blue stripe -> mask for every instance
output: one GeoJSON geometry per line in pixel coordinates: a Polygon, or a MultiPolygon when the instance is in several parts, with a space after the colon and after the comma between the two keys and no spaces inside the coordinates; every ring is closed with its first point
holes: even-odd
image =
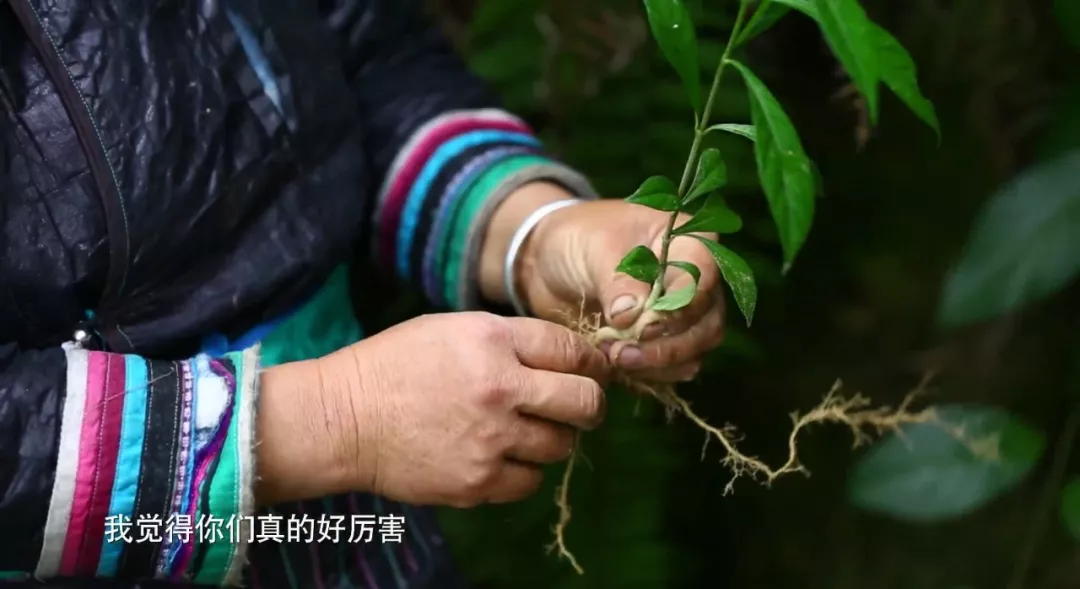
{"type": "Polygon", "coordinates": [[[280,91],[275,77],[270,67],[269,62],[255,35],[246,22],[237,13],[230,9],[226,9],[226,15],[239,37],[242,47],[247,55],[252,67],[263,86],[265,93],[280,114],[282,111],[280,91]]]}
{"type": "MultiPolygon", "coordinates": [[[[125,355],[125,388],[120,441],[109,511],[110,516],[127,516],[132,518],[141,466],[141,459],[146,420],[148,374],[145,360],[139,356],[125,355]]],[[[107,535],[103,540],[97,573],[99,577],[114,577],[117,573],[121,555],[125,545],[124,541],[108,542],[107,535]]]]}
{"type": "Polygon", "coordinates": [[[293,309],[286,313],[273,319],[257,325],[237,339],[232,341],[222,334],[215,334],[206,338],[202,344],[200,352],[212,357],[222,357],[229,353],[244,351],[267,337],[276,328],[295,313],[297,309],[293,309]]]}
{"type": "Polygon", "coordinates": [[[540,146],[539,140],[532,136],[524,133],[493,130],[482,130],[465,133],[441,145],[426,162],[421,173],[413,184],[407,197],[398,234],[397,260],[398,270],[402,276],[409,276],[410,252],[424,198],[436,176],[448,161],[468,149],[486,142],[504,141],[527,145],[540,146]]]}

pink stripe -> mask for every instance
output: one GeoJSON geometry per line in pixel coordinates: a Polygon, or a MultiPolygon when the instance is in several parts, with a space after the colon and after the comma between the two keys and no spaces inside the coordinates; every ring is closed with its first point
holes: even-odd
{"type": "Polygon", "coordinates": [[[88,360],[88,375],[87,390],[80,436],[78,465],[71,513],[59,572],[61,576],[74,576],[90,509],[93,483],[98,465],[97,460],[98,437],[103,418],[103,405],[105,390],[105,376],[107,365],[107,353],[90,353],[88,360]]]}
{"type": "Polygon", "coordinates": [[[76,572],[80,576],[93,576],[100,558],[115,476],[121,435],[126,379],[126,363],[123,355],[109,353],[106,357],[106,368],[102,406],[102,423],[95,456],[96,470],[91,489],[88,519],[85,526],[76,572]]]}
{"type": "Polygon", "coordinates": [[[409,154],[386,195],[381,216],[379,220],[379,254],[382,259],[392,261],[395,253],[395,229],[398,225],[409,190],[427,161],[439,146],[454,137],[473,130],[486,129],[523,132],[531,134],[531,130],[523,123],[511,119],[503,120],[475,117],[464,117],[452,119],[430,130],[409,154]]]}

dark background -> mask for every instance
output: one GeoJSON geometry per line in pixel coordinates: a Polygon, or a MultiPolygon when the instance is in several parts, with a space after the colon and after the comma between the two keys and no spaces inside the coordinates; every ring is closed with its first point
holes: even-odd
{"type": "MultiPolygon", "coordinates": [[[[938,371],[934,400],[987,403],[1007,408],[1053,441],[1060,435],[1080,384],[1067,370],[1080,334],[1080,295],[1076,286],[1006,317],[958,331],[940,331],[934,321],[944,277],[962,250],[976,212],[1000,185],[1040,158],[1080,144],[1080,2],[1041,0],[864,0],[869,15],[903,42],[916,61],[923,91],[935,104],[942,126],[942,143],[889,93],[883,93],[881,125],[868,130],[860,103],[810,20],[795,13],[750,45],[744,56],[785,105],[822,177],[824,192],[807,245],[788,276],[779,276],[780,247],[756,180],[750,143],[736,136],[717,139],[732,177],[726,197],[749,223],[730,243],[752,263],[761,289],[757,318],[749,331],[732,308],[728,338],[698,383],[679,389],[710,421],[735,423],[748,435],[743,448],[776,463],[784,457],[790,411],[814,406],[837,378],[881,403],[895,403],[929,371],[938,371]]],[[[1047,489],[1051,450],[1022,486],[967,517],[938,525],[914,525],[860,512],[845,499],[845,478],[857,456],[845,430],[827,426],[814,429],[801,446],[812,477],[788,476],[767,489],[745,479],[723,497],[729,474],[719,463],[717,450],[701,461],[702,434],[684,419],[667,426],[656,403],[613,392],[607,425],[583,441],[591,465],[578,470],[570,492],[574,515],[567,539],[586,571],[583,577],[545,551],[556,515],[551,499],[558,469],[538,496],[522,504],[444,513],[451,545],[478,589],[591,588],[1067,589],[1080,587],[1080,551],[1055,514],[1047,489]]],[[[441,0],[431,6],[477,71],[501,91],[510,109],[527,119],[563,159],[589,174],[603,194],[623,198],[648,175],[680,173],[690,143],[691,113],[676,76],[657,54],[638,0],[441,0]]],[[[733,0],[690,0],[702,44],[703,78],[715,67],[737,6],[733,0]]],[[[714,120],[748,123],[748,109],[738,76],[727,76],[714,120]]]]}

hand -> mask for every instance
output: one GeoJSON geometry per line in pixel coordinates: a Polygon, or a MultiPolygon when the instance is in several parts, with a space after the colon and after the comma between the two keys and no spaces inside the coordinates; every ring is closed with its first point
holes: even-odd
{"type": "Polygon", "coordinates": [[[484,313],[454,313],[420,317],[397,326],[325,358],[324,372],[344,379],[326,388],[341,391],[355,418],[354,434],[342,441],[355,450],[356,488],[403,502],[462,507],[519,500],[535,492],[542,480],[540,465],[565,460],[572,452],[576,429],[596,428],[604,414],[604,396],[600,385],[610,369],[604,355],[568,329],[537,319],[500,317],[484,313]]]}
{"type": "MultiPolygon", "coordinates": [[[[609,325],[621,329],[634,325],[652,286],[614,271],[623,256],[638,245],[647,245],[659,256],[662,238],[671,214],[617,200],[601,200],[559,210],[551,214],[539,224],[524,246],[519,269],[521,292],[531,311],[540,317],[560,322],[568,315],[577,318],[584,298],[586,314],[601,312],[609,325]]],[[[690,305],[676,312],[662,315],[664,319],[645,330],[638,345],[621,346],[612,350],[619,367],[653,382],[690,381],[699,371],[703,355],[720,344],[723,334],[724,303],[718,270],[707,248],[694,238],[680,237],[671,242],[668,260],[691,262],[701,270],[697,293],[690,305]]],[[[681,270],[669,269],[665,277],[667,290],[674,290],[690,284],[693,278],[681,270]]]]}

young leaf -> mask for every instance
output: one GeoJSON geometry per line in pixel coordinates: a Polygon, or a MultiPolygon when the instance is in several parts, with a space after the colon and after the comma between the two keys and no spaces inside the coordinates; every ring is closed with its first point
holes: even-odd
{"type": "Polygon", "coordinates": [[[725,165],[719,151],[713,147],[704,151],[699,159],[695,178],[689,193],[685,198],[685,202],[689,202],[703,195],[718,189],[726,183],[727,178],[725,165]]]}
{"type": "Polygon", "coordinates": [[[681,261],[669,261],[666,265],[681,269],[688,273],[692,276],[695,283],[697,283],[700,279],[700,269],[692,263],[681,261]]]}
{"type": "Polygon", "coordinates": [[[631,196],[631,198],[637,196],[661,193],[662,194],[677,194],[678,189],[674,182],[666,177],[662,176],[652,176],[643,181],[637,190],[631,196]]]}
{"type": "Polygon", "coordinates": [[[637,195],[626,198],[626,202],[645,206],[662,211],[672,212],[678,209],[680,204],[677,196],[673,194],[669,194],[655,193],[656,194],[637,195]]]}
{"type": "Polygon", "coordinates": [[[735,45],[740,45],[745,42],[760,35],[769,29],[794,8],[805,13],[811,13],[815,10],[810,0],[763,0],[746,27],[737,40],[735,45]]]}
{"type": "Polygon", "coordinates": [[[696,235],[691,235],[707,247],[717,264],[723,277],[731,289],[737,305],[743,313],[748,326],[751,324],[757,301],[757,289],[752,272],[748,264],[739,256],[729,249],[713,241],[696,235]]]}
{"type": "Polygon", "coordinates": [[[622,259],[616,268],[616,272],[623,273],[637,280],[647,283],[653,283],[660,274],[660,267],[658,259],[652,250],[645,246],[641,245],[634,248],[622,259]]]}
{"type": "Polygon", "coordinates": [[[750,95],[751,116],[756,130],[755,155],[761,183],[777,226],[784,255],[784,269],[789,268],[806,239],[812,223],[814,211],[815,181],[811,164],[803,149],[796,130],[778,102],[765,85],[747,68],[739,62],[731,61],[731,65],[737,68],[743,77],[750,95]]]}
{"type": "Polygon", "coordinates": [[[1075,477],[1067,483],[1063,491],[1060,511],[1065,526],[1075,540],[1080,541],[1080,477],[1075,477]]]}
{"type": "Polygon", "coordinates": [[[695,283],[674,291],[668,292],[657,299],[651,308],[657,311],[675,311],[683,308],[690,304],[696,293],[697,285],[695,280],[695,283]]]}
{"type": "Polygon", "coordinates": [[[880,67],[877,55],[878,50],[871,35],[871,22],[857,0],[812,0],[816,10],[818,23],[827,43],[850,77],[852,81],[866,99],[871,122],[876,124],[878,117],[878,84],[880,80],[880,67]]]}
{"type": "Polygon", "coordinates": [[[1042,433],[1027,426],[1005,411],[996,408],[975,406],[952,406],[937,409],[939,421],[909,425],[874,446],[858,463],[848,484],[849,499],[858,507],[904,520],[926,522],[955,518],[974,511],[1019,484],[1038,461],[1047,443],[1042,433]],[[951,428],[964,432],[962,438],[945,428],[951,428]]]}
{"type": "Polygon", "coordinates": [[[736,124],[718,124],[710,126],[706,130],[707,132],[718,131],[723,131],[744,137],[752,141],[756,141],[756,131],[754,125],[736,124]]]}
{"type": "Polygon", "coordinates": [[[699,210],[689,221],[674,229],[673,234],[680,235],[697,232],[716,233],[724,234],[738,232],[742,227],[742,218],[729,208],[723,198],[718,196],[708,197],[699,210]]]}
{"type": "Polygon", "coordinates": [[[639,204],[664,211],[673,211],[678,208],[679,202],[677,195],[678,189],[670,179],[662,176],[652,176],[644,181],[632,195],[626,198],[627,202],[639,204]]]}
{"type": "Polygon", "coordinates": [[[877,51],[882,81],[923,121],[934,130],[940,142],[941,133],[938,119],[933,104],[923,96],[919,88],[915,64],[905,48],[885,29],[870,21],[869,34],[877,51]]]}
{"type": "Polygon", "coordinates": [[[946,281],[938,318],[947,327],[955,327],[998,316],[1044,298],[1063,288],[1080,273],[1080,183],[1080,148],[1024,171],[988,201],[979,215],[959,264],[946,281]]]}
{"type": "Polygon", "coordinates": [[[696,33],[688,11],[681,0],[644,0],[647,16],[653,36],[665,57],[681,78],[695,112],[701,113],[701,96],[696,33]]]}

